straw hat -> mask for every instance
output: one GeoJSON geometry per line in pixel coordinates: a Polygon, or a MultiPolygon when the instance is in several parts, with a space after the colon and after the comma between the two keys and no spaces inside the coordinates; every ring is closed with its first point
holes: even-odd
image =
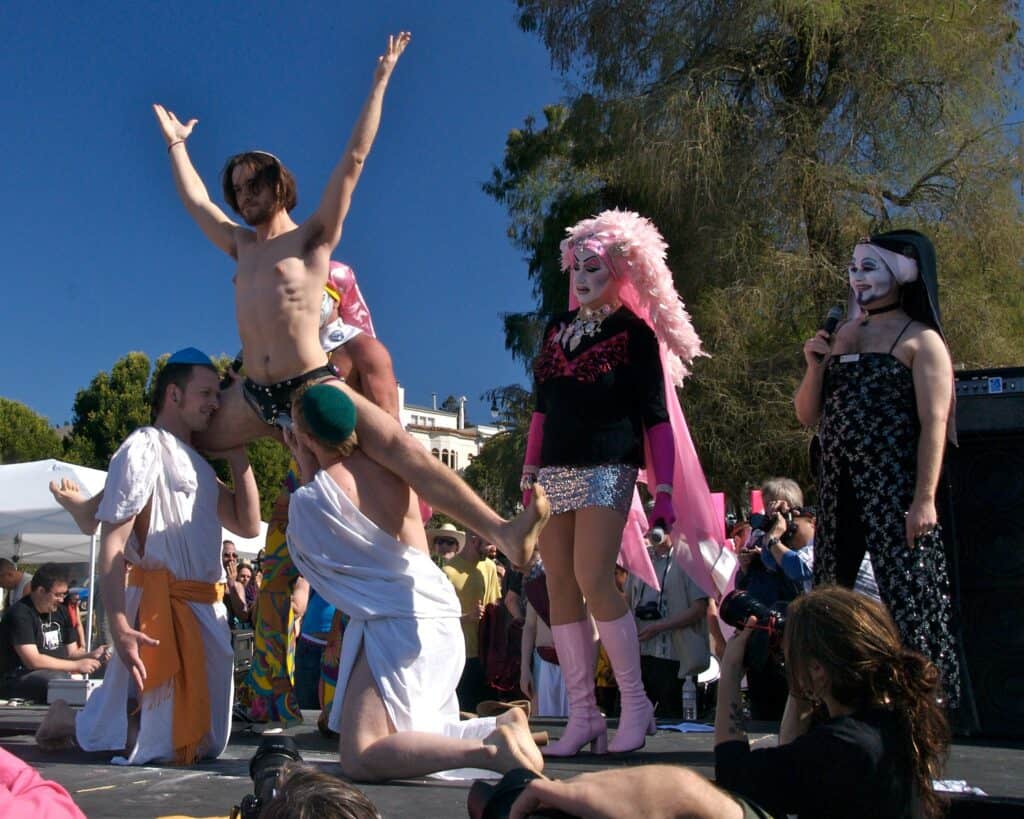
{"type": "Polygon", "coordinates": [[[462,549],[465,544],[466,535],[464,531],[460,530],[452,523],[446,522],[435,528],[426,530],[428,541],[432,547],[435,537],[447,537],[456,540],[458,544],[458,549],[462,549]]]}

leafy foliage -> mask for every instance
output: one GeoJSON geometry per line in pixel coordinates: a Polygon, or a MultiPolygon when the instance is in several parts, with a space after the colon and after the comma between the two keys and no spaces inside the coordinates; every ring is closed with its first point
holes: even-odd
{"type": "Polygon", "coordinates": [[[87,387],[77,393],[73,407],[72,432],[66,443],[66,459],[74,463],[105,470],[112,455],[128,435],[137,428],[151,422],[150,397],[150,359],[142,352],[131,352],[116,362],[109,373],[102,371],[95,376],[87,387]]]}
{"type": "Polygon", "coordinates": [[[49,425],[47,419],[38,414],[22,403],[5,398],[0,397],[0,463],[6,464],[17,463],[61,457],[63,448],[60,438],[49,425]]]}
{"type": "Polygon", "coordinates": [[[866,232],[911,226],[931,235],[937,249],[946,335],[958,366],[991,366],[1024,361],[1024,320],[1021,267],[1024,246],[1018,185],[1021,171],[1020,124],[1006,121],[1016,99],[1022,54],[1016,0],[934,3],[929,0],[742,0],[716,4],[663,0],[517,0],[520,26],[540,37],[573,86],[565,105],[545,108],[543,126],[531,119],[508,136],[503,163],[483,187],[510,212],[509,236],[527,254],[539,313],[505,316],[506,345],[524,361],[535,353],[537,323],[565,306],[567,285],[558,263],[557,244],[572,223],[605,207],[628,207],[652,218],[668,240],[676,284],[712,357],[699,362],[681,397],[711,484],[735,497],[768,474],[788,474],[809,484],[804,452],[809,435],[795,421],[790,398],[803,370],[800,348],[831,304],[845,300],[845,264],[854,241],[866,232]]]}

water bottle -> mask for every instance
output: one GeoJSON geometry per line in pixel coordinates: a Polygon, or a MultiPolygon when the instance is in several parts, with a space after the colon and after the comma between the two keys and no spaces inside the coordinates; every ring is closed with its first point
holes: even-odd
{"type": "Polygon", "coordinates": [[[684,721],[693,722],[697,720],[697,691],[696,686],[692,677],[688,676],[685,680],[682,689],[682,709],[684,721]]]}

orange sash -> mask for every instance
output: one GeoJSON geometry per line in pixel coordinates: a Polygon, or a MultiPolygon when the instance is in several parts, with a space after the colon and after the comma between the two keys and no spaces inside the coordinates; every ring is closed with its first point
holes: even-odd
{"type": "Polygon", "coordinates": [[[211,705],[206,672],[204,644],[198,621],[188,602],[212,604],[223,599],[224,584],[198,581],[179,580],[167,569],[143,569],[134,565],[129,571],[128,584],[142,589],[138,619],[139,631],[161,642],[157,647],[141,646],[139,652],[147,673],[144,690],[151,694],[173,679],[174,702],[172,728],[172,740],[176,763],[193,764],[196,760],[200,743],[211,727],[211,705]]]}

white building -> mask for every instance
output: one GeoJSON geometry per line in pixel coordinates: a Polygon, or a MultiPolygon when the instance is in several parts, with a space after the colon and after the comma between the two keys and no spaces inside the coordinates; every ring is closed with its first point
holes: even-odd
{"type": "Polygon", "coordinates": [[[400,421],[410,434],[437,458],[453,469],[461,471],[466,468],[476,456],[487,439],[502,431],[502,427],[492,424],[467,426],[465,414],[466,396],[459,397],[459,410],[455,412],[437,408],[437,394],[432,395],[432,407],[426,407],[406,403],[404,387],[398,385],[400,421]]]}

